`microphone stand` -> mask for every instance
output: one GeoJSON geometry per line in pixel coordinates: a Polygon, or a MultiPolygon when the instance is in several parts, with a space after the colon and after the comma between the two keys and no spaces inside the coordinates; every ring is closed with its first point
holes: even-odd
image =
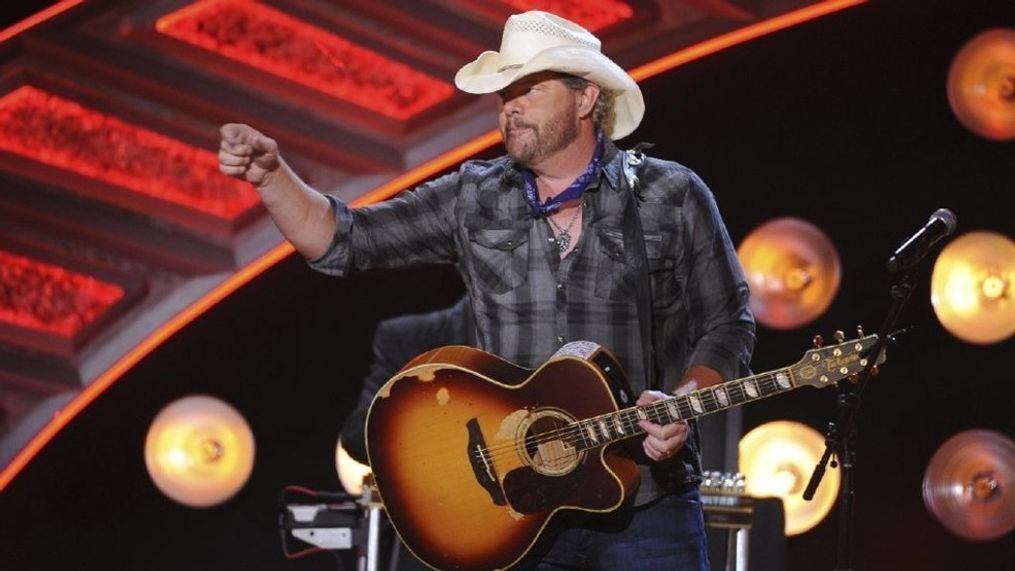
{"type": "Polygon", "coordinates": [[[858,375],[855,382],[845,379],[839,381],[837,402],[838,414],[837,420],[829,423],[826,433],[826,448],[812,475],[803,495],[804,500],[810,501],[814,495],[833,453],[837,456],[841,469],[841,484],[837,499],[838,511],[838,526],[836,571],[851,571],[853,566],[852,542],[854,514],[854,486],[853,471],[856,460],[855,444],[856,440],[855,417],[861,403],[861,395],[877,364],[880,356],[889,342],[894,340],[892,331],[912,291],[912,281],[909,273],[904,271],[890,289],[892,304],[878,333],[878,337],[868,356],[868,363],[858,375]]]}

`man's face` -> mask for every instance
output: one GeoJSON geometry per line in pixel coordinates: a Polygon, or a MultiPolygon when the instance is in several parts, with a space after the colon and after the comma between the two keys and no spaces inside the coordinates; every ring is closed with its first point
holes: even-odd
{"type": "Polygon", "coordinates": [[[552,72],[542,72],[521,78],[499,92],[500,97],[499,112],[499,123],[505,146],[510,157],[518,163],[527,166],[538,164],[575,141],[578,135],[578,113],[577,92],[569,88],[552,72]]]}

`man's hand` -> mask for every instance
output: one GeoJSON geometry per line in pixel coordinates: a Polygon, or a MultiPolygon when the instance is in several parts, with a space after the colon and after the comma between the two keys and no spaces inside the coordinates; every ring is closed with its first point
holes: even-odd
{"type": "Polygon", "coordinates": [[[221,140],[219,152],[220,169],[223,173],[249,182],[260,187],[280,166],[277,142],[245,124],[225,124],[220,129],[221,140]]]}
{"type": "MultiPolygon", "coordinates": [[[[643,442],[643,448],[647,456],[653,460],[658,461],[666,460],[678,452],[684,446],[690,430],[686,421],[681,421],[665,425],[659,425],[646,420],[642,420],[638,423],[647,434],[643,442]]],[[[643,391],[636,402],[637,406],[643,406],[669,397],[665,393],[658,391],[643,391]]]]}

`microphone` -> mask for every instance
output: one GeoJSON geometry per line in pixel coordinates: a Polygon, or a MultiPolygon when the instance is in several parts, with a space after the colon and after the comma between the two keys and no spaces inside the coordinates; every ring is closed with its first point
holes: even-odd
{"type": "Polygon", "coordinates": [[[941,208],[934,212],[926,224],[899,247],[887,261],[887,270],[892,273],[909,269],[915,265],[927,254],[931,247],[943,238],[952,234],[957,224],[955,215],[949,210],[945,208],[941,208]]]}

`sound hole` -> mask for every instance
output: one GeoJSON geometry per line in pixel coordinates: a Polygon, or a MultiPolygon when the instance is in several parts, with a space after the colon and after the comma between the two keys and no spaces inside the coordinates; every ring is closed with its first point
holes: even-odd
{"type": "Polygon", "coordinates": [[[534,414],[525,428],[524,451],[531,467],[541,474],[557,476],[571,472],[582,459],[583,453],[575,448],[575,428],[570,417],[559,411],[551,410],[542,410],[534,414]]]}

